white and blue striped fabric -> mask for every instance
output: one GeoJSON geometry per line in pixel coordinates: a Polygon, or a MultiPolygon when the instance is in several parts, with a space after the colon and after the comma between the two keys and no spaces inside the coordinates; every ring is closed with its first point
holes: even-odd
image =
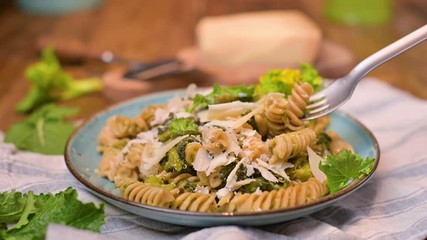
{"type": "MultiPolygon", "coordinates": [[[[381,150],[380,164],[375,175],[365,186],[341,201],[321,211],[306,217],[284,223],[256,228],[255,227],[229,226],[202,229],[181,227],[149,220],[123,211],[107,204],[106,210],[107,214],[106,223],[102,228],[102,235],[85,232],[54,225],[49,227],[48,239],[125,239],[235,239],[397,239],[425,239],[427,235],[427,101],[421,100],[374,79],[365,79],[358,86],[351,100],[343,106],[342,110],[354,116],[370,129],[378,139],[381,150]]],[[[47,156],[30,153],[15,152],[12,145],[0,144],[0,191],[8,191],[12,189],[25,192],[31,190],[36,193],[45,192],[57,192],[71,186],[77,188],[81,201],[92,201],[98,203],[103,202],[88,192],[67,170],[62,156],[47,156]]]]}

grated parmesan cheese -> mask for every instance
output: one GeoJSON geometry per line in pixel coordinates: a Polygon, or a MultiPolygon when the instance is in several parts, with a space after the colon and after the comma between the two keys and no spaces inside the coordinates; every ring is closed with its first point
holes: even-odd
{"type": "Polygon", "coordinates": [[[194,190],[195,193],[209,194],[210,192],[208,188],[204,186],[197,185],[195,189],[194,190]]]}
{"type": "Polygon", "coordinates": [[[252,102],[251,102],[232,101],[234,102],[224,103],[218,104],[208,105],[207,118],[207,120],[223,120],[231,118],[238,118],[245,112],[254,110],[257,106],[257,104],[252,102]]]}
{"type": "Polygon", "coordinates": [[[262,194],[262,192],[258,186],[257,188],[253,193],[253,194],[260,195],[262,194]]]}
{"type": "Polygon", "coordinates": [[[324,159],[318,155],[309,147],[307,147],[308,156],[310,168],[315,178],[321,182],[323,182],[325,181],[327,177],[326,176],[319,168],[319,166],[320,162],[324,162],[324,159]]]}
{"type": "Polygon", "coordinates": [[[293,164],[286,162],[280,163],[282,164],[271,165],[266,162],[259,159],[257,159],[257,161],[258,165],[280,176],[289,181],[290,179],[288,175],[286,174],[285,169],[293,166],[293,164]]]}
{"type": "Polygon", "coordinates": [[[157,140],[151,143],[147,143],[142,155],[140,170],[142,173],[142,169],[146,169],[144,170],[150,169],[153,165],[158,164],[168,151],[185,138],[189,136],[188,135],[184,135],[176,138],[164,144],[163,144],[157,140]]]}
{"type": "Polygon", "coordinates": [[[237,119],[229,120],[213,120],[205,124],[205,126],[220,126],[222,127],[234,129],[237,128],[241,126],[249,120],[255,115],[262,110],[263,106],[259,105],[258,106],[258,107],[253,110],[245,115],[237,119]]]}
{"type": "Polygon", "coordinates": [[[269,171],[270,170],[260,165],[255,163],[254,165],[253,163],[254,168],[258,169],[262,176],[262,177],[271,182],[278,182],[278,179],[269,171]]]}
{"type": "Polygon", "coordinates": [[[209,168],[212,158],[207,152],[204,148],[200,148],[197,153],[193,163],[193,167],[196,171],[200,172],[204,172],[209,168]]]}

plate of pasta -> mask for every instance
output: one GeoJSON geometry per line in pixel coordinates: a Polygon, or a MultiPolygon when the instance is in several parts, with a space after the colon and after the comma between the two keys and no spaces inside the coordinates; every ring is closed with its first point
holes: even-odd
{"type": "Polygon", "coordinates": [[[199,89],[193,84],[186,89],[163,92],[137,98],[112,107],[96,115],[76,131],[68,142],[65,154],[65,161],[71,173],[93,193],[111,204],[138,215],[164,222],[188,226],[211,226],[227,224],[262,225],[286,221],[316,212],[353,193],[370,179],[378,166],[380,153],[377,141],[371,132],[353,117],[338,111],[322,118],[306,122],[301,120],[309,97],[324,86],[324,81],[310,65],[303,65],[298,69],[273,70],[260,77],[259,83],[255,85],[225,86],[214,85],[211,89],[199,89]]]}

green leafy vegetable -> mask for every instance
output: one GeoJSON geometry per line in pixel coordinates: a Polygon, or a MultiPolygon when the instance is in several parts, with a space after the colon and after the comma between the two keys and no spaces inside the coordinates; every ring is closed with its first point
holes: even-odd
{"type": "Polygon", "coordinates": [[[48,224],[51,223],[61,224],[83,229],[99,232],[101,227],[105,221],[104,204],[97,207],[92,203],[82,203],[77,198],[77,193],[73,188],[69,188],[64,191],[56,194],[46,194],[34,195],[31,191],[25,194],[20,193],[15,191],[0,193],[0,225],[4,226],[4,223],[16,223],[16,225],[9,229],[0,229],[0,239],[44,239],[48,224]]]}
{"type": "Polygon", "coordinates": [[[255,181],[243,186],[238,190],[240,190],[245,193],[251,193],[255,192],[258,188],[262,191],[269,191],[278,190],[282,188],[286,188],[289,186],[289,182],[286,181],[282,182],[278,182],[276,183],[270,182],[265,179],[261,177],[257,177],[259,178],[255,178],[255,181]]]}
{"type": "Polygon", "coordinates": [[[68,100],[89,93],[101,90],[102,88],[102,81],[98,78],[89,78],[80,80],[76,80],[70,75],[63,71],[57,58],[55,55],[53,48],[49,47],[43,50],[40,61],[28,67],[25,74],[26,78],[32,82],[31,88],[26,97],[20,102],[18,104],[16,108],[17,111],[23,113],[29,112],[49,102],[61,100],[68,100]]]}
{"type": "Polygon", "coordinates": [[[319,76],[318,72],[312,65],[308,64],[301,64],[301,66],[300,66],[302,74],[301,75],[301,80],[302,82],[306,82],[312,85],[314,90],[314,92],[318,92],[323,86],[323,78],[320,76],[319,76]]]}
{"type": "Polygon", "coordinates": [[[299,69],[278,69],[272,70],[268,72],[260,77],[259,82],[255,89],[255,95],[259,97],[265,95],[269,93],[276,92],[284,93],[286,96],[290,95],[293,87],[296,82],[306,82],[312,85],[316,93],[323,86],[323,82],[322,77],[319,76],[315,68],[308,64],[302,64],[299,69]]]}
{"type": "Polygon", "coordinates": [[[221,86],[217,84],[214,84],[212,92],[206,95],[195,94],[196,95],[193,101],[193,105],[189,111],[192,112],[197,109],[205,109],[208,105],[213,104],[223,103],[235,101],[239,100],[245,102],[252,101],[254,92],[255,90],[254,86],[246,86],[242,85],[238,86],[221,86]]]}
{"type": "Polygon", "coordinates": [[[51,104],[48,104],[32,114],[25,120],[14,124],[8,131],[5,136],[5,142],[13,143],[18,149],[47,154],[63,154],[67,140],[75,129],[73,125],[65,121],[64,118],[78,113],[78,109],[74,108],[67,108],[57,107],[51,104]]]}
{"type": "Polygon", "coordinates": [[[187,118],[175,118],[177,119],[172,119],[167,125],[166,131],[162,132],[159,136],[159,140],[163,142],[165,142],[171,139],[188,134],[191,135],[199,135],[200,133],[198,129],[198,127],[191,119],[187,118]]]}
{"type": "Polygon", "coordinates": [[[170,172],[187,173],[196,174],[194,168],[185,159],[185,153],[186,145],[189,143],[197,141],[197,139],[191,136],[187,137],[181,141],[174,147],[168,151],[167,155],[163,161],[161,162],[162,166],[165,170],[165,171],[170,172]]]}
{"type": "Polygon", "coordinates": [[[180,160],[179,154],[177,148],[174,147],[168,151],[167,158],[167,160],[164,167],[167,172],[180,172],[183,168],[184,162],[181,158],[180,160]]]}
{"type": "Polygon", "coordinates": [[[328,149],[329,143],[330,143],[332,139],[324,132],[322,132],[317,134],[317,140],[315,144],[316,145],[318,149],[315,149],[322,155],[324,155],[325,154],[327,149],[328,149]]]}
{"type": "MultiPolygon", "coordinates": [[[[237,164],[238,163],[234,162],[224,166],[220,169],[219,175],[223,183],[225,183],[232,170],[234,169],[237,164]]],[[[247,170],[245,166],[244,165],[240,165],[236,173],[237,177],[237,180],[243,180],[247,178],[246,174],[247,170]]]]}
{"type": "Polygon", "coordinates": [[[359,178],[370,173],[373,167],[374,163],[374,158],[367,158],[363,159],[359,154],[355,154],[348,150],[343,150],[338,153],[338,156],[328,155],[324,164],[320,163],[319,169],[325,173],[327,177],[327,184],[330,190],[331,194],[336,192],[346,187],[359,178]]]}
{"type": "Polygon", "coordinates": [[[308,159],[307,154],[300,154],[290,160],[290,161],[294,166],[294,167],[286,169],[286,172],[290,178],[291,179],[298,179],[302,181],[307,181],[310,177],[314,177],[313,176],[308,159]]]}
{"type": "Polygon", "coordinates": [[[14,191],[13,191],[9,193],[0,193],[0,222],[10,223],[19,220],[23,212],[26,205],[27,199],[31,197],[33,195],[26,197],[28,198],[22,198],[22,194],[18,192],[14,191]]]}

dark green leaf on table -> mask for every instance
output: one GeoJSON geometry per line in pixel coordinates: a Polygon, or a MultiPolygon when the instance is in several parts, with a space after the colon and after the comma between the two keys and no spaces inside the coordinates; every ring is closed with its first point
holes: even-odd
{"type": "Polygon", "coordinates": [[[46,194],[34,195],[31,191],[25,194],[13,191],[0,194],[0,205],[1,209],[0,216],[0,224],[5,223],[16,222],[16,225],[9,229],[4,230],[0,230],[0,239],[44,239],[48,224],[52,223],[65,225],[92,231],[99,232],[101,227],[105,222],[104,205],[96,206],[92,203],[83,203],[78,200],[76,190],[69,188],[64,191],[56,194],[46,194]],[[12,201],[17,201],[18,207],[11,206],[12,201]],[[19,221],[17,218],[19,215],[19,221]]]}
{"type": "Polygon", "coordinates": [[[75,128],[72,124],[65,121],[64,118],[74,115],[78,113],[78,109],[74,108],[69,108],[57,107],[49,103],[30,115],[27,119],[12,126],[5,135],[5,142],[13,143],[18,149],[47,154],[63,154],[67,140],[75,129],[75,128]]]}

